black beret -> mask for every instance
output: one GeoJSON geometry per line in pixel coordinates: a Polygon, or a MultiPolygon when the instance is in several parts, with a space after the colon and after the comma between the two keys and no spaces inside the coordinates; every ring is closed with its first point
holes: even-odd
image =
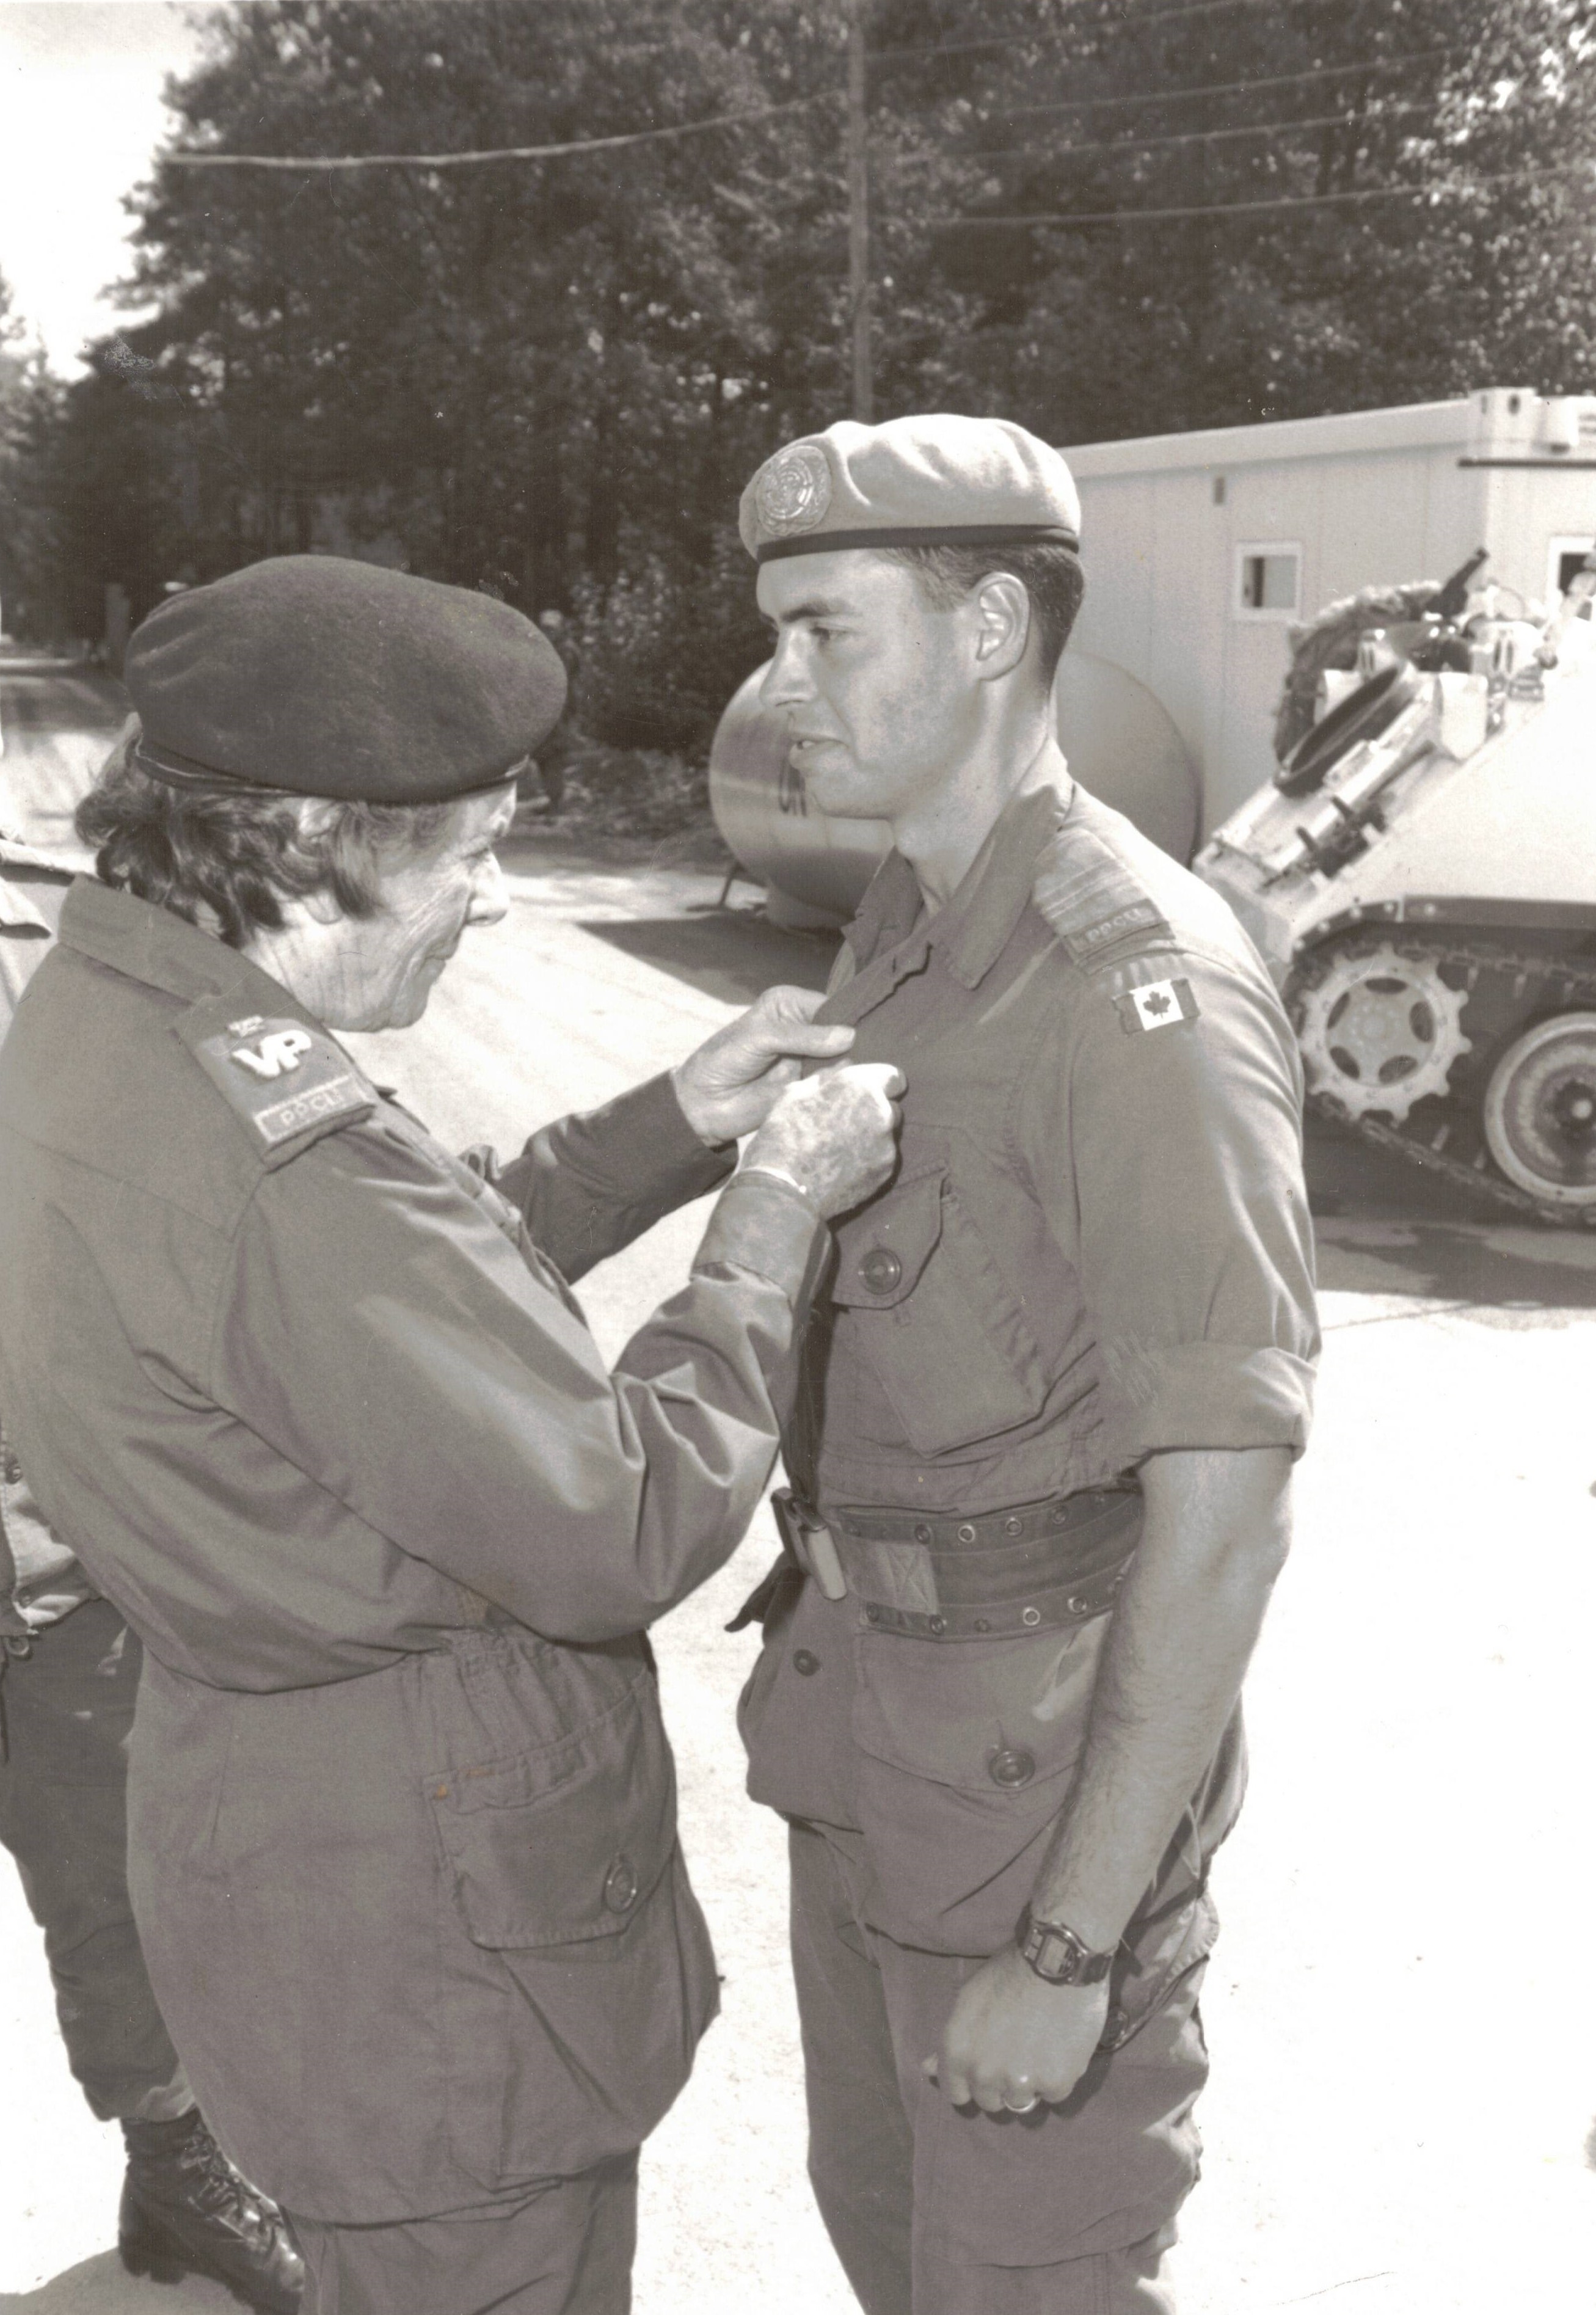
{"type": "Polygon", "coordinates": [[[165,600],[138,626],[127,649],[123,678],[142,727],[135,758],[143,770],[178,787],[217,781],[342,801],[409,804],[447,800],[499,785],[512,776],[559,719],[566,683],[561,659],[536,625],[492,597],[346,558],[306,554],[267,560],[165,600]]]}

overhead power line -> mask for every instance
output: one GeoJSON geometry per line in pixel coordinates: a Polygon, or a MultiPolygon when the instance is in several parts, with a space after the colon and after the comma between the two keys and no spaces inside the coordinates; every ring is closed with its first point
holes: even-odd
{"type": "MultiPolygon", "coordinates": [[[[842,99],[840,88],[736,113],[611,136],[526,146],[430,154],[255,155],[175,148],[160,157],[176,166],[292,172],[310,170],[351,171],[386,165],[438,170],[514,160],[538,161],[616,150],[721,129],[744,127],[842,99]]],[[[1171,102],[1201,96],[1259,92],[1356,73],[1381,72],[1444,58],[1450,51],[1440,48],[1399,58],[1333,67],[1267,79],[1004,109],[1004,117],[1114,108],[1129,104],[1171,102]]],[[[1154,22],[1173,14],[1203,13],[1219,6],[1276,5],[1281,0],[1201,0],[1199,7],[1165,11],[1139,22],[1154,22]]],[[[871,51],[873,62],[909,51],[871,51]]],[[[1014,42],[963,43],[972,49],[1014,42]]]]}
{"type": "Polygon", "coordinates": [[[1161,104],[1203,97],[1263,93],[1334,78],[1393,71],[1413,65],[1445,60],[1452,52],[1443,46],[1398,56],[1313,68],[1285,75],[1170,89],[1153,88],[1113,96],[1051,102],[1042,104],[1000,107],[1003,117],[1011,118],[1069,111],[1118,109],[1131,105],[1161,104]]]}
{"type": "MultiPolygon", "coordinates": [[[[871,61],[877,63],[924,60],[1009,48],[1055,44],[1077,37],[1075,31],[1038,31],[938,45],[913,44],[894,49],[873,49],[871,61]]],[[[1277,10],[1281,6],[1315,4],[1315,0],[1188,0],[1186,4],[1130,14],[1104,28],[1120,35],[1166,22],[1232,10],[1261,7],[1277,10]]],[[[1077,4],[1091,6],[1095,0],[1077,0],[1077,4]]]]}
{"type": "Polygon", "coordinates": [[[164,162],[190,167],[347,171],[378,166],[414,166],[436,170],[504,160],[540,160],[619,148],[754,123],[808,107],[836,101],[840,93],[829,91],[749,111],[624,134],[541,145],[439,154],[380,154],[327,155],[267,155],[174,149],[160,156],[164,162]]]}
{"type": "Polygon", "coordinates": [[[1088,143],[1048,146],[1030,145],[998,148],[974,147],[963,152],[951,150],[924,151],[898,156],[903,167],[935,160],[957,159],[973,163],[1031,156],[1063,162],[1082,156],[1119,154],[1140,154],[1170,147],[1219,142],[1339,127],[1365,121],[1370,126],[1429,113],[1429,107],[1406,103],[1379,113],[1360,114],[1344,111],[1335,114],[1144,138],[1124,137],[1088,143]]]}
{"type": "Polygon", "coordinates": [[[1464,195],[1491,185],[1571,176],[1585,172],[1596,182],[1596,164],[1589,162],[1489,173],[1454,182],[1370,188],[1334,194],[1273,198],[1252,201],[1038,215],[950,217],[933,221],[937,229],[969,228],[1063,228],[1107,224],[1131,224],[1307,209],[1397,199],[1464,195]]]}

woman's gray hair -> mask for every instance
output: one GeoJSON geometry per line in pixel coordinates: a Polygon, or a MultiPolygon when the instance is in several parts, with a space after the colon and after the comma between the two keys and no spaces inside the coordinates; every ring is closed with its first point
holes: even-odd
{"type": "Polygon", "coordinates": [[[77,808],[75,823],[81,840],[93,848],[99,880],[194,922],[212,924],[227,945],[243,949],[256,931],[283,925],[282,901],[329,891],[346,916],[368,918],[380,907],[382,863],[427,851],[459,810],[457,800],[403,806],[339,802],[325,804],[307,829],[304,798],[225,782],[173,787],[147,775],[137,762],[137,719],[129,719],[95,785],[77,808]]]}

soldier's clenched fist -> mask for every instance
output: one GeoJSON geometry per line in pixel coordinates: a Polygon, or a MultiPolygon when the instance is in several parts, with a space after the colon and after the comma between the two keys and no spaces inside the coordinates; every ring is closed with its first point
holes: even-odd
{"type": "Polygon", "coordinates": [[[749,1146],[744,1164],[788,1176],[812,1199],[827,1220],[851,1209],[885,1184],[895,1167],[900,1120],[896,1102],[905,1087],[902,1074],[889,1063],[846,1064],[816,1074],[785,1091],[749,1146]]]}

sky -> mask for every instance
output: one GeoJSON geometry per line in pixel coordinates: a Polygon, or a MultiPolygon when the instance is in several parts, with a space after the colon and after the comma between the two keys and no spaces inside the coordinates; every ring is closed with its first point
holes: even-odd
{"type": "Polygon", "coordinates": [[[160,98],[166,75],[187,69],[197,58],[200,10],[153,0],[0,0],[0,271],[12,288],[14,311],[46,348],[52,368],[66,376],[77,372],[84,341],[136,319],[104,294],[129,263],[123,197],[147,173],[151,156],[171,125],[160,98]]]}

